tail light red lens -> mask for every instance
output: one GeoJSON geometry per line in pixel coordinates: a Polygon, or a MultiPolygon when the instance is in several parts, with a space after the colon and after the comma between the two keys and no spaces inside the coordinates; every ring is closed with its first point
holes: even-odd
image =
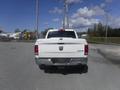
{"type": "Polygon", "coordinates": [[[38,55],[38,50],[39,52],[38,47],[38,45],[35,45],[34,47],[34,51],[35,55],[38,55]]]}
{"type": "Polygon", "coordinates": [[[84,55],[88,55],[88,50],[89,52],[88,48],[89,49],[88,45],[85,45],[84,48],[84,55]]]}

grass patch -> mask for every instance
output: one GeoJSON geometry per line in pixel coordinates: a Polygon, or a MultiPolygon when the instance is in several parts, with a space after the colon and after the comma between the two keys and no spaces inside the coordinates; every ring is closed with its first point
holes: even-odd
{"type": "Polygon", "coordinates": [[[120,37],[108,37],[106,42],[105,37],[90,37],[86,39],[88,40],[87,41],[90,43],[113,43],[120,44],[120,37]]]}

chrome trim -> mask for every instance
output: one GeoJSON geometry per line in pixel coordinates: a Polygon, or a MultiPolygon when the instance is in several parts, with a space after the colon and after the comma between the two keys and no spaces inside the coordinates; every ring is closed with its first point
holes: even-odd
{"type": "MultiPolygon", "coordinates": [[[[53,58],[35,58],[35,61],[37,65],[42,65],[40,64],[49,65],[56,65],[54,66],[61,65],[74,65],[83,64],[87,64],[88,60],[88,58],[70,58],[69,57],[70,61],[69,63],[54,63],[50,60],[53,58]]],[[[61,59],[62,59],[62,58],[61,57],[61,59]]],[[[63,57],[63,59],[64,59],[64,58],[63,57]]]]}

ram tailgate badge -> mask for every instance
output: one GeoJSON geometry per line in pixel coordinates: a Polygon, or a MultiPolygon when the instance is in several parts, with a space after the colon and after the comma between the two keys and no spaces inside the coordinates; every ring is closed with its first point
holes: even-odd
{"type": "Polygon", "coordinates": [[[59,46],[59,50],[62,51],[63,51],[63,46],[59,46]]]}

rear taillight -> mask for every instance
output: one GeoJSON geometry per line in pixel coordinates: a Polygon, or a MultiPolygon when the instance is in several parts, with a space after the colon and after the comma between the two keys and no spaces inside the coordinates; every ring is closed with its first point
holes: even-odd
{"type": "Polygon", "coordinates": [[[84,55],[88,55],[88,49],[89,49],[87,44],[86,46],[85,44],[84,49],[84,55]]]}
{"type": "Polygon", "coordinates": [[[38,47],[38,45],[35,45],[34,47],[34,51],[35,55],[38,55],[38,50],[39,52],[38,47]]]}

